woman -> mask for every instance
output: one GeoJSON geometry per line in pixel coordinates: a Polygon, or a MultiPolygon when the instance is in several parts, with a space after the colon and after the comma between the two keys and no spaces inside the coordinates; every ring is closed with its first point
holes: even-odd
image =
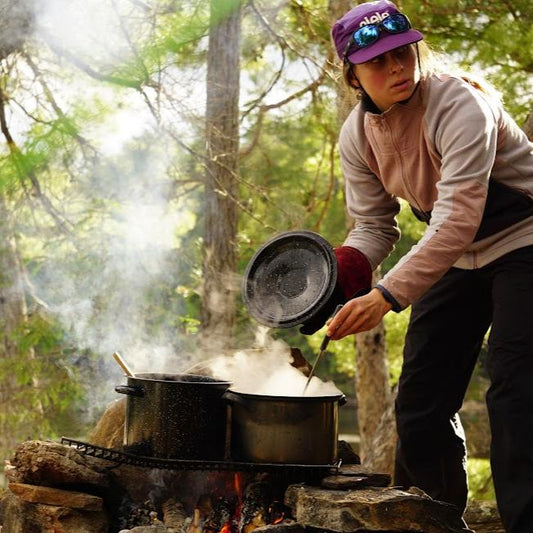
{"type": "Polygon", "coordinates": [[[492,434],[491,463],[499,510],[508,533],[533,533],[533,325],[528,308],[533,299],[533,147],[491,92],[464,78],[431,70],[423,37],[393,3],[383,0],[358,5],[336,22],[331,32],[339,57],[343,60],[345,81],[362,95],[341,129],[339,144],[342,167],[345,175],[347,207],[356,224],[342,247],[336,250],[339,267],[338,282],[349,301],[329,323],[327,332],[333,340],[373,328],[389,310],[399,312],[411,305],[411,318],[405,341],[404,360],[396,404],[398,435],[395,484],[420,487],[433,497],[465,508],[467,495],[464,436],[457,416],[485,334],[490,326],[488,367],[491,383],[487,398],[492,434]],[[370,292],[356,298],[367,286],[370,273],[388,256],[399,236],[395,218],[399,210],[398,197],[407,200],[416,216],[429,224],[422,238],[370,292]]]}

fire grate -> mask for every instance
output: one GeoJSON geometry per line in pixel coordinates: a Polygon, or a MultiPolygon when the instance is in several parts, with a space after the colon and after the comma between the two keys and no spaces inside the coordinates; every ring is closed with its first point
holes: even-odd
{"type": "Polygon", "coordinates": [[[66,437],[61,437],[61,444],[74,448],[81,453],[85,455],[107,460],[119,464],[125,464],[142,467],[172,470],[191,470],[250,472],[259,472],[289,474],[320,477],[337,473],[341,463],[340,459],[336,464],[326,465],[314,465],[278,463],[255,463],[228,461],[218,461],[175,459],[164,459],[133,454],[118,450],[105,448],[66,437]]]}

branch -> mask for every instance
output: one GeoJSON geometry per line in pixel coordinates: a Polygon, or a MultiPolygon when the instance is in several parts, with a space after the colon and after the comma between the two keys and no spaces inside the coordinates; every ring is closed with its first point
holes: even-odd
{"type": "Polygon", "coordinates": [[[67,50],[61,47],[53,41],[53,38],[46,32],[43,37],[51,49],[60,57],[64,57],[78,68],[83,71],[92,78],[119,86],[132,88],[140,91],[142,86],[142,81],[127,79],[119,77],[103,74],[95,70],[86,63],[67,50]]]}
{"type": "Polygon", "coordinates": [[[59,216],[56,210],[50,201],[42,191],[38,180],[34,172],[31,170],[24,172],[21,162],[21,153],[14,140],[7,125],[5,113],[5,103],[7,100],[4,91],[0,87],[0,129],[6,140],[7,144],[16,164],[18,172],[21,177],[27,177],[30,181],[33,187],[33,193],[37,196],[43,207],[57,223],[61,230],[70,235],[73,234],[67,226],[67,220],[63,217],[59,216]]]}
{"type": "MultiPolygon", "coordinates": [[[[55,99],[52,92],[42,74],[29,55],[25,54],[23,56],[30,67],[39,83],[43,89],[45,95],[58,117],[67,120],[67,117],[55,99]]],[[[94,156],[98,155],[98,150],[90,144],[90,142],[77,131],[76,128],[72,128],[69,132],[76,140],[79,144],[82,150],[89,149],[94,156]]],[[[34,120],[38,121],[35,117],[34,120]]]]}

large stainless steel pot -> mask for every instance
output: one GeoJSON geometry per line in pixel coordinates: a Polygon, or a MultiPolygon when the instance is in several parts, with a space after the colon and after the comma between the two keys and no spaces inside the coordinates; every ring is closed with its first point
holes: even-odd
{"type": "Polygon", "coordinates": [[[296,397],[259,395],[227,390],[223,397],[229,402],[231,421],[230,453],[232,460],[262,463],[284,463],[314,465],[325,465],[334,464],[337,460],[338,422],[338,407],[346,402],[343,394],[317,397],[307,396],[296,397]]]}
{"type": "Polygon", "coordinates": [[[124,443],[126,449],[134,453],[154,457],[172,459],[222,460],[225,458],[227,406],[222,397],[231,383],[204,376],[186,374],[180,375],[153,373],[146,373],[128,377],[126,386],[115,386],[116,392],[127,395],[124,443]]]}

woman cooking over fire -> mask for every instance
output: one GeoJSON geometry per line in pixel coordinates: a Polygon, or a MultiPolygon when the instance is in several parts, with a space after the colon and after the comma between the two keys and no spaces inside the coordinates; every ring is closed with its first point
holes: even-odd
{"type": "Polygon", "coordinates": [[[491,465],[500,514],[508,533],[533,533],[533,322],[528,311],[533,300],[533,147],[490,89],[463,76],[440,72],[422,36],[392,2],[385,0],[357,5],[332,26],[332,34],[347,84],[360,94],[360,99],[343,125],[339,141],[348,210],[355,223],[343,246],[336,250],[339,269],[338,283],[348,301],[329,323],[327,333],[334,340],[375,327],[389,310],[400,312],[411,304],[411,317],[405,341],[404,359],[396,403],[398,437],[394,484],[419,487],[436,499],[452,503],[464,511],[467,497],[464,436],[458,415],[485,333],[490,329],[487,367],[492,382],[486,395],[492,431],[491,465]],[[368,287],[371,273],[390,253],[399,236],[395,218],[400,208],[398,197],[408,202],[416,216],[428,224],[423,237],[368,294],[353,297],[368,287]]]}

